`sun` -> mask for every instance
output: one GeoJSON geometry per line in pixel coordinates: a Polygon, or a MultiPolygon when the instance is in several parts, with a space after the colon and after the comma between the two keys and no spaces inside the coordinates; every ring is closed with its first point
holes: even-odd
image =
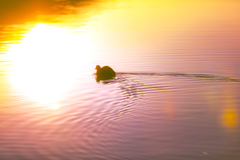
{"type": "Polygon", "coordinates": [[[23,91],[29,96],[38,101],[45,103],[53,103],[58,102],[61,98],[61,94],[67,90],[67,86],[73,81],[76,76],[83,73],[79,68],[83,69],[91,61],[93,54],[91,49],[92,45],[85,33],[76,33],[70,29],[46,25],[47,24],[38,24],[26,32],[19,44],[13,44],[8,48],[9,52],[7,53],[8,59],[12,61],[13,63],[11,67],[11,80],[14,86],[23,91]]]}

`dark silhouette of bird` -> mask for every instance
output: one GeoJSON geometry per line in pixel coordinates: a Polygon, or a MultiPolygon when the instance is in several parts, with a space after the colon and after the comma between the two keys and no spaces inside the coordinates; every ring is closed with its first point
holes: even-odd
{"type": "Polygon", "coordinates": [[[108,66],[100,67],[98,64],[95,69],[97,70],[96,75],[97,75],[97,79],[100,81],[101,80],[105,80],[114,78],[116,75],[115,71],[110,67],[108,66]]]}

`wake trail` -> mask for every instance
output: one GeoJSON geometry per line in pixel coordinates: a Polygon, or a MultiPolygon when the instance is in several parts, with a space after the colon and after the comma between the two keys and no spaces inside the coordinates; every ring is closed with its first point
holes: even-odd
{"type": "Polygon", "coordinates": [[[238,79],[230,77],[221,76],[208,74],[193,74],[177,73],[152,73],[148,72],[150,73],[143,72],[145,73],[141,72],[117,72],[118,75],[147,75],[152,76],[150,75],[157,76],[176,76],[183,77],[196,78],[210,80],[227,81],[236,82],[240,82],[240,79],[238,79]]]}

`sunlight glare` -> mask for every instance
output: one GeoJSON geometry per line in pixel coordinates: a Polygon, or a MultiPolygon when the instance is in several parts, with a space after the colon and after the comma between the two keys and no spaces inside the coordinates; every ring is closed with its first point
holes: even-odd
{"type": "Polygon", "coordinates": [[[55,27],[44,24],[38,24],[24,35],[20,44],[12,44],[8,49],[9,51],[7,55],[9,60],[13,61],[11,68],[12,72],[10,76],[14,86],[23,91],[29,96],[41,102],[48,103],[57,103],[60,99],[60,95],[65,92],[76,77],[83,73],[84,67],[88,67],[88,63],[90,62],[93,55],[91,50],[92,46],[85,33],[76,33],[66,28],[55,27]]]}

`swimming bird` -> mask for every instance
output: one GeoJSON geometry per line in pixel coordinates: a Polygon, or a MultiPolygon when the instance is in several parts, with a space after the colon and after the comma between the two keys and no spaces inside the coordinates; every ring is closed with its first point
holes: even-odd
{"type": "Polygon", "coordinates": [[[102,80],[112,79],[112,78],[116,76],[116,75],[115,71],[110,67],[108,66],[100,67],[98,64],[95,69],[97,70],[96,75],[97,75],[97,79],[102,80]]]}

